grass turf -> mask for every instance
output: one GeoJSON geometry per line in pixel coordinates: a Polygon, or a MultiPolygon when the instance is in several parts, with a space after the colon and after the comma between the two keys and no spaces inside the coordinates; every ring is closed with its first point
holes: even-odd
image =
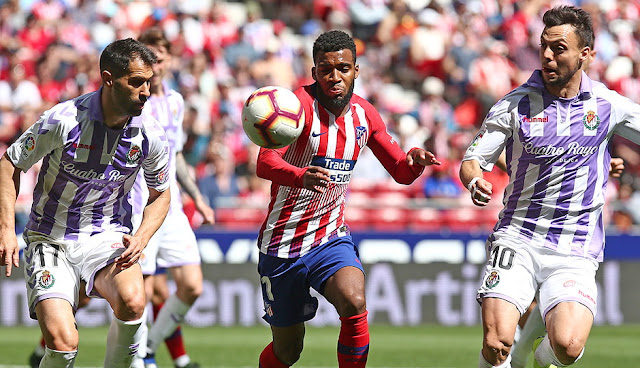
{"type": "MultiPolygon", "coordinates": [[[[374,324],[371,328],[371,341],[368,366],[372,368],[391,367],[421,367],[442,368],[475,367],[481,343],[481,327],[447,327],[435,325],[428,325],[413,327],[394,327],[374,324]]],[[[258,355],[271,338],[268,326],[244,327],[183,328],[187,349],[193,361],[199,362],[203,368],[257,367],[258,355]]],[[[640,325],[594,326],[584,356],[573,368],[629,367],[638,366],[640,359],[640,325]]],[[[302,356],[296,367],[337,367],[336,355],[337,327],[314,328],[308,327],[302,356]]],[[[0,332],[0,368],[12,366],[25,366],[29,355],[39,338],[39,330],[35,327],[1,327],[0,332]]],[[[99,328],[81,328],[79,353],[75,367],[101,367],[106,343],[107,327],[99,328]]],[[[157,354],[159,368],[173,366],[165,347],[161,347],[157,354]]]]}

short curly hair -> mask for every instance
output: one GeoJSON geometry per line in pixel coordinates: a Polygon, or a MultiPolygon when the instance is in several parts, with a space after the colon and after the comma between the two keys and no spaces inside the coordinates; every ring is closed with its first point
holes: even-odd
{"type": "Polygon", "coordinates": [[[345,32],[340,30],[332,30],[323,33],[317,37],[313,45],[313,59],[315,64],[317,53],[322,52],[324,53],[329,52],[333,52],[348,49],[352,51],[354,63],[356,59],[356,46],[353,38],[345,32]]]}

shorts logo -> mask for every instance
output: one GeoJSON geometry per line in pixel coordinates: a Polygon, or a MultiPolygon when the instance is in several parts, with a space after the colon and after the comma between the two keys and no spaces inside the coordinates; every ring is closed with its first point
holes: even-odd
{"type": "Polygon", "coordinates": [[[274,315],[272,308],[270,304],[265,303],[265,311],[268,316],[273,317],[273,313],[274,315]]]}
{"type": "Polygon", "coordinates": [[[485,286],[490,289],[494,288],[495,286],[499,284],[500,280],[500,277],[498,271],[492,271],[487,277],[485,281],[485,286]]]}
{"type": "Polygon", "coordinates": [[[117,243],[113,243],[111,246],[112,249],[117,249],[124,248],[124,245],[122,243],[116,242],[117,243]]]}
{"type": "Polygon", "coordinates": [[[563,285],[565,288],[572,287],[576,285],[576,281],[574,280],[568,280],[563,283],[563,285]]]}
{"type": "Polygon", "coordinates": [[[55,282],[55,279],[53,275],[47,270],[45,270],[41,275],[39,279],[38,280],[38,284],[41,288],[48,289],[52,287],[55,282]]]}
{"type": "Polygon", "coordinates": [[[138,164],[142,155],[142,153],[141,149],[138,145],[135,145],[131,146],[127,154],[126,155],[126,160],[128,165],[133,165],[138,164]]]}
{"type": "Polygon", "coordinates": [[[590,130],[595,130],[600,124],[600,119],[596,113],[591,110],[587,112],[587,113],[583,118],[583,123],[586,128],[590,130]]]}

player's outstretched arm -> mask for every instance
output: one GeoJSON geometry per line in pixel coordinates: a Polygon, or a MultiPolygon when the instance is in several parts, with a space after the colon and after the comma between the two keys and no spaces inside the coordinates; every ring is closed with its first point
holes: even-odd
{"type": "Polygon", "coordinates": [[[184,191],[193,199],[196,209],[203,217],[205,224],[212,224],[215,222],[214,211],[205,201],[189,169],[189,165],[186,161],[182,152],[182,151],[176,153],[176,174],[177,180],[184,191]]]}
{"type": "Polygon", "coordinates": [[[20,179],[20,170],[17,169],[5,154],[0,160],[0,268],[5,265],[6,269],[5,275],[8,277],[12,274],[12,267],[19,267],[19,248],[15,232],[15,204],[17,197],[20,179]]]}
{"type": "Polygon", "coordinates": [[[162,224],[168,212],[171,197],[170,193],[170,189],[161,192],[149,187],[149,199],[145,207],[141,223],[138,229],[134,235],[123,235],[123,243],[126,249],[115,262],[121,269],[125,269],[137,263],[143,250],[152,236],[162,224]]]}
{"type": "Polygon", "coordinates": [[[491,199],[492,189],[492,184],[484,179],[482,170],[478,161],[474,160],[468,160],[462,162],[460,170],[460,179],[464,186],[468,188],[471,194],[471,198],[473,203],[478,206],[486,206],[491,199]]]}
{"type": "Polygon", "coordinates": [[[440,161],[436,159],[435,155],[429,151],[420,148],[416,148],[411,150],[407,153],[406,162],[410,165],[418,164],[424,166],[437,165],[441,165],[440,161]]]}

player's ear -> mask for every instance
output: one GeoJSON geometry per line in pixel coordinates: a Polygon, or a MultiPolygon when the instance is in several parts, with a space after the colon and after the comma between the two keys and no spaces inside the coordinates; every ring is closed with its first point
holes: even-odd
{"type": "Polygon", "coordinates": [[[317,67],[313,66],[311,71],[312,77],[314,81],[317,81],[316,74],[316,68],[317,67]]]}
{"type": "Polygon", "coordinates": [[[582,48],[580,55],[580,59],[582,62],[586,62],[590,61],[591,55],[591,48],[587,46],[586,46],[582,48]]]}
{"type": "Polygon", "coordinates": [[[101,73],[101,77],[103,84],[109,87],[112,87],[114,82],[113,81],[113,77],[110,71],[106,70],[103,70],[101,73]]]}
{"type": "Polygon", "coordinates": [[[354,70],[355,68],[355,75],[354,79],[357,79],[359,75],[359,64],[356,64],[354,70]]]}

